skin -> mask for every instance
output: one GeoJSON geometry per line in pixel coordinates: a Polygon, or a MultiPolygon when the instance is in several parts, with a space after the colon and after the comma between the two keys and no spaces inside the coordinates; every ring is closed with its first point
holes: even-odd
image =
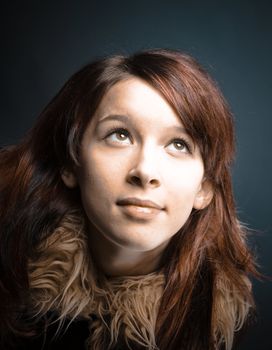
{"type": "Polygon", "coordinates": [[[198,148],[186,133],[180,119],[160,93],[140,78],[132,78],[116,83],[104,96],[96,112],[84,133],[81,148],[81,166],[72,171],[65,171],[62,175],[64,183],[71,188],[79,185],[83,206],[89,220],[89,240],[92,257],[99,268],[107,275],[113,276],[146,274],[159,268],[162,253],[169,241],[186,222],[193,208],[201,210],[208,205],[212,197],[212,189],[204,179],[204,165],[198,148]],[[130,206],[132,213],[126,211],[127,207],[117,205],[118,199],[133,197],[151,200],[161,206],[163,210],[153,210],[130,206]],[[122,129],[114,132],[112,128],[122,129]]]}

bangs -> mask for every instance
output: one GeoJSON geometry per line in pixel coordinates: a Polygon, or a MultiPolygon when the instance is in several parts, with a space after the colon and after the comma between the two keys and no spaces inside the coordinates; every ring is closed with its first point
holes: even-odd
{"type": "Polygon", "coordinates": [[[127,65],[129,72],[133,75],[143,79],[153,87],[163,96],[179,117],[186,131],[193,141],[199,147],[204,163],[206,176],[212,178],[221,172],[222,167],[228,166],[233,157],[234,151],[234,141],[232,115],[228,106],[219,88],[209,75],[194,59],[187,55],[168,51],[162,58],[161,53],[161,49],[157,52],[137,54],[128,59],[127,65]]]}

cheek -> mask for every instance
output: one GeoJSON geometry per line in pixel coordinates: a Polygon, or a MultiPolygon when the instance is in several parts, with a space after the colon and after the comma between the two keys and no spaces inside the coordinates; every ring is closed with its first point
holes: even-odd
{"type": "Polygon", "coordinates": [[[103,178],[107,181],[114,181],[113,178],[119,174],[122,174],[124,170],[123,169],[128,157],[117,155],[111,152],[102,152],[98,150],[93,150],[90,154],[86,162],[88,169],[88,171],[92,173],[95,177],[99,177],[103,178]]]}
{"type": "Polygon", "coordinates": [[[89,152],[87,156],[82,159],[82,164],[84,164],[81,168],[78,174],[79,180],[79,184],[81,192],[83,203],[91,205],[95,205],[100,206],[103,202],[106,206],[109,201],[112,193],[114,193],[118,186],[118,179],[120,178],[120,174],[122,173],[120,165],[112,160],[112,158],[107,155],[102,154],[92,151],[94,152],[89,152]]]}
{"type": "Polygon", "coordinates": [[[203,168],[202,163],[189,163],[189,164],[174,168],[176,169],[167,175],[171,179],[167,181],[168,183],[168,195],[171,200],[172,205],[178,209],[188,207],[188,210],[191,211],[196,196],[201,187],[201,183],[203,178],[203,168]]]}

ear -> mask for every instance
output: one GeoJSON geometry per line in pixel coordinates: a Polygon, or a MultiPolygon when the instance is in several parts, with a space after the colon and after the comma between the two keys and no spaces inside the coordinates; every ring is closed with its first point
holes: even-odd
{"type": "Polygon", "coordinates": [[[196,209],[200,210],[203,209],[209,205],[213,197],[213,195],[214,193],[212,184],[207,180],[204,179],[201,184],[198,192],[195,198],[193,207],[196,209]]]}
{"type": "Polygon", "coordinates": [[[77,179],[75,175],[72,171],[67,171],[69,170],[65,169],[61,172],[61,177],[65,185],[69,188],[75,188],[78,184],[77,179]]]}

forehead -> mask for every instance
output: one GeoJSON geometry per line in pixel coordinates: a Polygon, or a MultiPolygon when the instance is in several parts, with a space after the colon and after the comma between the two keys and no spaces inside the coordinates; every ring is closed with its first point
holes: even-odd
{"type": "Polygon", "coordinates": [[[158,124],[166,126],[180,125],[182,124],[181,120],[177,115],[173,109],[160,93],[150,85],[140,78],[133,77],[126,80],[121,81],[112,86],[107,92],[102,99],[95,114],[94,119],[98,121],[111,114],[121,115],[125,115],[132,118],[136,121],[142,122],[143,120],[153,124],[158,124]]]}

